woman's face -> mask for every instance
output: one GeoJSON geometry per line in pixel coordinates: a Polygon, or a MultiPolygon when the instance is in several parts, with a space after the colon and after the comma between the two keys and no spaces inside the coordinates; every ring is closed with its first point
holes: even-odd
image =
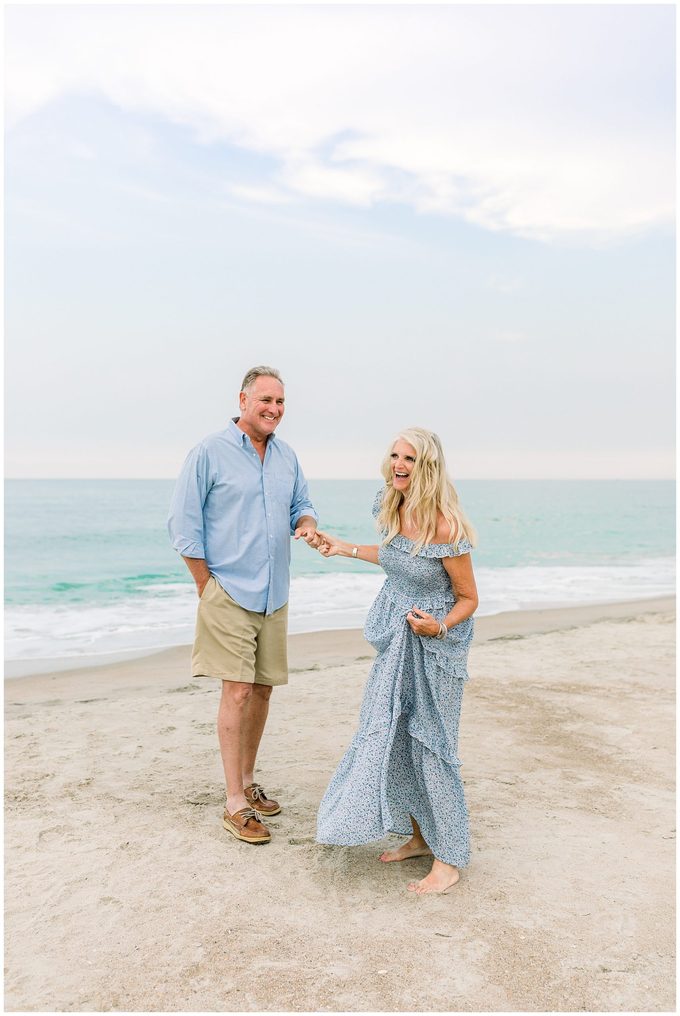
{"type": "Polygon", "coordinates": [[[416,452],[412,445],[407,442],[400,439],[395,442],[391,454],[391,468],[393,485],[396,490],[403,492],[407,492],[411,479],[411,474],[416,462],[416,452]]]}

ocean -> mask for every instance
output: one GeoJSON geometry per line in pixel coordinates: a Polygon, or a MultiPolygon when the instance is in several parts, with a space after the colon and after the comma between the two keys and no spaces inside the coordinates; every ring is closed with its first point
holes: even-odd
{"type": "MultiPolygon", "coordinates": [[[[5,631],[7,660],[69,659],[129,651],[145,651],[192,641],[196,595],[185,565],[170,547],[165,526],[173,480],[7,480],[6,485],[5,631]]],[[[646,598],[675,592],[674,485],[672,481],[518,481],[467,480],[456,485],[463,504],[478,531],[478,546],[473,556],[480,597],[479,615],[503,611],[646,598]]],[[[289,626],[292,632],[359,627],[384,577],[377,567],[346,559],[326,560],[302,543],[293,543],[289,626]]],[[[370,506],[381,481],[377,480],[311,480],[310,493],[321,515],[321,527],[358,543],[377,542],[370,506]]]]}

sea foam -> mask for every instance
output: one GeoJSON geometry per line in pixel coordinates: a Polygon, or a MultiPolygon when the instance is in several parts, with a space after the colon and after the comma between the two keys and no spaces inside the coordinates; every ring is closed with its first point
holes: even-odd
{"type": "MultiPolygon", "coordinates": [[[[187,581],[148,585],[140,595],[106,604],[19,605],[7,608],[5,622],[5,654],[8,661],[60,657],[73,658],[131,650],[144,651],[192,642],[197,598],[193,584],[187,581]]],[[[642,599],[675,593],[675,563],[673,558],[658,558],[616,565],[568,566],[519,566],[500,568],[478,568],[476,574],[480,600],[478,616],[506,611],[642,599]]],[[[385,578],[378,568],[374,573],[340,573],[296,577],[291,582],[289,621],[290,633],[362,627],[369,607],[385,578]]]]}

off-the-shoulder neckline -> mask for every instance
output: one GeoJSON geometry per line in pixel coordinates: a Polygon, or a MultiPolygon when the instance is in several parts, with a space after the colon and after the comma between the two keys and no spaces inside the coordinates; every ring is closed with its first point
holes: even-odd
{"type": "MultiPolygon", "coordinates": [[[[428,547],[451,547],[455,546],[452,542],[438,543],[431,542],[429,543],[425,543],[421,549],[428,547]]],[[[400,533],[394,535],[412,544],[414,544],[416,541],[400,533]]],[[[462,539],[459,543],[464,541],[462,539]]]]}
{"type": "MultiPolygon", "coordinates": [[[[471,549],[468,539],[464,537],[455,545],[452,543],[432,543],[424,544],[418,552],[418,555],[431,556],[458,556],[461,546],[467,545],[471,549]],[[444,550],[450,552],[442,554],[437,552],[444,550]]],[[[412,547],[416,542],[398,532],[387,545],[394,545],[396,541],[402,541],[406,544],[412,547]]]]}

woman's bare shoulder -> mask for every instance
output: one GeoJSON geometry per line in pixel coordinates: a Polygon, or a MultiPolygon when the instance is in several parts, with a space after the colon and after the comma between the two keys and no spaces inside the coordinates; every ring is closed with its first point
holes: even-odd
{"type": "Polygon", "coordinates": [[[454,543],[458,536],[458,526],[454,523],[453,533],[451,529],[451,524],[447,521],[442,512],[438,512],[437,522],[437,526],[433,543],[434,542],[439,544],[454,543]]]}

